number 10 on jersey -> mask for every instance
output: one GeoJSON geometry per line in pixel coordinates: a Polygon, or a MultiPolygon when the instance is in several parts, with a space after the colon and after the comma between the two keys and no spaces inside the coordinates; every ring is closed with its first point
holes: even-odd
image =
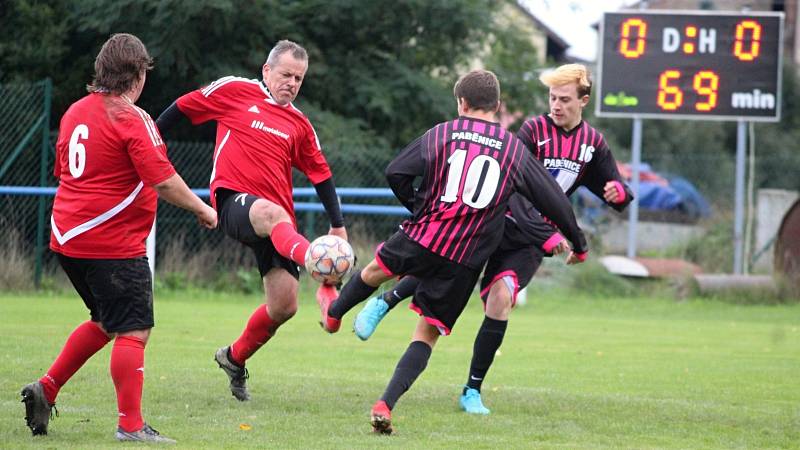
{"type": "Polygon", "coordinates": [[[460,149],[454,151],[447,161],[449,165],[445,193],[440,197],[441,202],[451,203],[455,202],[460,198],[463,203],[477,209],[482,209],[489,205],[495,194],[499,185],[501,169],[498,161],[487,155],[479,155],[472,159],[465,171],[467,151],[460,149]]]}

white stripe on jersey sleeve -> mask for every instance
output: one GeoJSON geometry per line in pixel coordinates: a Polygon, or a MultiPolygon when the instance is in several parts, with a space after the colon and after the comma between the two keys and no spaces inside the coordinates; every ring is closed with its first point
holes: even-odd
{"type": "Polygon", "coordinates": [[[84,223],[79,225],[62,235],[57,226],[53,215],[51,215],[51,225],[52,231],[57,241],[62,245],[71,239],[100,225],[115,216],[130,204],[131,204],[142,189],[144,184],[140,181],[136,187],[122,202],[100,215],[84,223]]]}
{"type": "Polygon", "coordinates": [[[163,145],[163,142],[156,128],[156,127],[148,113],[134,105],[132,105],[143,121],[149,135],[154,146],[158,146],[163,145]]]}
{"type": "MultiPolygon", "coordinates": [[[[307,122],[311,129],[314,135],[317,147],[318,150],[322,151],[322,149],[318,136],[314,127],[313,124],[312,125],[308,119],[307,122]]],[[[290,101],[289,105],[293,109],[302,115],[307,119],[307,116],[298,108],[292,103],[290,101]]]]}
{"type": "Polygon", "coordinates": [[[254,84],[261,84],[258,80],[244,78],[242,77],[230,76],[226,76],[210,84],[201,90],[204,97],[208,97],[215,91],[221,87],[231,82],[237,81],[249,83],[254,84]]]}

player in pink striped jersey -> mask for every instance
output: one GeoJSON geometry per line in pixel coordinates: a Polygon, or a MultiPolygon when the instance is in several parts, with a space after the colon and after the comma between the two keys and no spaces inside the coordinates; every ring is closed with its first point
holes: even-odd
{"type": "Polygon", "coordinates": [[[95,75],[87,96],[72,104],[61,120],[56,149],[54,175],[60,180],[52,211],[50,248],[57,254],[59,262],[90,312],[90,318],[71,333],[56,360],[41,379],[24,387],[22,392],[27,424],[34,435],[46,434],[51,411],[59,391],[87,360],[114,338],[110,369],[117,396],[119,422],[116,434],[117,440],[171,443],[176,441],[160,435],[142,419],[141,406],[144,372],[144,350],[154,323],[151,273],[145,252],[145,241],[154,221],[158,197],[194,213],[203,227],[214,228],[217,223],[217,213],[190,191],[167,158],[165,145],[150,116],[134,104],[142,92],[152,60],[141,41],[131,34],[114,34],[103,46],[95,60],[95,75]]]}
{"type": "Polygon", "coordinates": [[[573,242],[576,254],[586,254],[586,243],[566,197],[553,179],[517,138],[493,121],[499,105],[499,83],[493,73],[480,70],[468,73],[455,84],[454,91],[460,116],[456,119],[435,126],[403,150],[386,168],[388,182],[400,202],[412,212],[412,218],[403,223],[400,230],[379,246],[374,260],[347,282],[337,300],[328,310],[328,316],[338,320],[353,307],[370,296],[381,283],[394,277],[412,275],[419,279],[411,307],[421,316],[411,343],[398,363],[393,376],[380,400],[373,407],[371,421],[375,432],[391,433],[391,411],[397,401],[424,369],[439,335],[448,335],[465,306],[485,262],[502,237],[504,215],[509,199],[517,192],[548,214],[573,242]],[[413,188],[419,178],[419,188],[413,188]]]}
{"type": "MultiPolygon", "coordinates": [[[[582,64],[567,64],[539,77],[549,89],[550,112],[524,122],[517,136],[545,166],[566,194],[570,196],[580,185],[585,186],[617,211],[622,210],[633,198],[631,191],[624,183],[616,168],[616,163],[602,135],[582,119],[582,110],[589,102],[591,87],[588,71],[582,64]]],[[[545,219],[533,205],[521,196],[515,195],[510,202],[506,217],[503,241],[489,259],[481,283],[481,297],[485,303],[485,318],[475,340],[472,360],[466,384],[459,400],[462,409],[469,413],[487,414],[491,411],[483,405],[480,393],[482,383],[504,338],[510,312],[515,303],[518,290],[529,283],[545,256],[569,251],[569,246],[553,224],[545,219]]],[[[371,299],[357,317],[354,327],[358,337],[366,341],[380,321],[398,302],[414,293],[418,281],[408,276],[392,289],[381,296],[371,299]]]]}

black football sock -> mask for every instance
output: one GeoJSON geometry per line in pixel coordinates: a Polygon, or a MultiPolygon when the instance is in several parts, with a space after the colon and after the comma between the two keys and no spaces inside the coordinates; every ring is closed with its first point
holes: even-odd
{"type": "Polygon", "coordinates": [[[473,355],[471,362],[470,371],[465,389],[470,388],[480,391],[483,380],[491,365],[495,356],[496,352],[501,346],[507,326],[507,321],[496,320],[486,316],[484,320],[474,342],[473,355]]]}
{"type": "Polygon", "coordinates": [[[381,398],[387,405],[390,410],[393,409],[398,399],[407,391],[417,378],[424,370],[431,355],[432,349],[427,343],[420,341],[412,341],[409,346],[399,361],[395,369],[394,373],[381,398]]]}
{"type": "Polygon", "coordinates": [[[395,285],[393,289],[384,293],[383,298],[389,306],[389,311],[399,303],[405,299],[413,295],[419,282],[418,278],[411,276],[407,276],[402,279],[395,285]]]}
{"type": "Polygon", "coordinates": [[[328,311],[329,316],[336,319],[341,319],[345,314],[362,301],[370,297],[376,288],[366,284],[361,277],[360,271],[351,277],[349,281],[343,286],[337,300],[332,303],[328,311]]]}

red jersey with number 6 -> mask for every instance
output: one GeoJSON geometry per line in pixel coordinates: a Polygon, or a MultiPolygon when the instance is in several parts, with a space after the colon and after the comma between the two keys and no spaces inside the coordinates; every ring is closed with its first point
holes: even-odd
{"type": "Polygon", "coordinates": [[[72,104],[61,119],[56,149],[54,174],[60,181],[53,204],[50,247],[54,251],[70,257],[94,259],[117,259],[139,257],[145,255],[145,240],[151,229],[157,206],[157,195],[152,186],[168,179],[176,172],[166,155],[166,148],[152,119],[146,112],[121,97],[100,93],[92,93],[72,104]]]}

